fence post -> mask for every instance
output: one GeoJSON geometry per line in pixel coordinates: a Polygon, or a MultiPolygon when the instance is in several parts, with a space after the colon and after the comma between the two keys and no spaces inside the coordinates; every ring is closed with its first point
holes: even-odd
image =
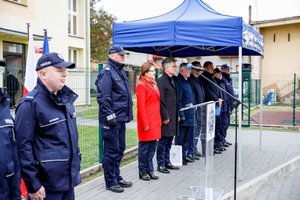
{"type": "Polygon", "coordinates": [[[296,83],[297,85],[296,80],[296,73],[294,73],[294,82],[293,97],[293,126],[296,126],[296,83]]]}
{"type": "MultiPolygon", "coordinates": [[[[102,127],[102,123],[100,122],[100,112],[98,112],[99,114],[98,116],[99,120],[98,119],[99,123],[99,163],[102,163],[103,159],[103,142],[102,127]]],[[[98,66],[98,73],[100,73],[103,68],[103,64],[101,63],[99,63],[98,66]]],[[[100,107],[99,108],[100,110],[100,107]]]]}

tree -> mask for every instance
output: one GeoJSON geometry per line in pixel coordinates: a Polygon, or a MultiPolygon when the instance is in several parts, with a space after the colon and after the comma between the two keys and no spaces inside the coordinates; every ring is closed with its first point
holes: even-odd
{"type": "Polygon", "coordinates": [[[90,28],[91,40],[90,38],[91,44],[91,59],[99,62],[104,61],[106,61],[108,57],[107,54],[109,48],[111,44],[110,42],[112,37],[112,26],[113,22],[117,19],[116,17],[106,12],[102,7],[97,10],[96,8],[96,4],[101,2],[100,1],[102,0],[91,0],[90,3],[90,28]]]}

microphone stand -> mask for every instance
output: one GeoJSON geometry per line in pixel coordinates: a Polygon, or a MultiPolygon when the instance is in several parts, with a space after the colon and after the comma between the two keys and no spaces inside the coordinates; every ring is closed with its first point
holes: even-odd
{"type": "MultiPolygon", "coordinates": [[[[234,154],[235,152],[234,172],[234,200],[236,200],[236,196],[237,182],[237,151],[238,147],[237,138],[238,140],[237,133],[237,111],[239,104],[240,104],[248,108],[248,106],[247,106],[241,102],[241,100],[231,94],[222,88],[214,82],[209,79],[203,75],[199,71],[199,75],[211,83],[220,90],[224,92],[228,95],[235,100],[236,100],[237,104],[234,106],[235,110],[235,145],[235,149],[234,154]]],[[[193,68],[198,69],[202,71],[204,71],[204,70],[198,67],[193,66],[193,68]]]]}

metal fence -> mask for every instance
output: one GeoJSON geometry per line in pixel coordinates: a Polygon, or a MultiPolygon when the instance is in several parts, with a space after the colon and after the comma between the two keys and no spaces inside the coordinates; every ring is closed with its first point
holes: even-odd
{"type": "MultiPolygon", "coordinates": [[[[262,114],[262,126],[268,126],[287,127],[300,126],[300,109],[298,108],[300,103],[300,96],[298,79],[295,74],[285,75],[285,77],[290,77],[289,79],[281,80],[279,75],[278,79],[272,77],[268,77],[264,78],[263,82],[266,83],[263,88],[263,93],[264,94],[260,95],[260,80],[255,80],[251,79],[251,73],[245,72],[247,73],[243,73],[242,80],[242,101],[247,106],[243,106],[242,124],[247,127],[252,126],[258,126],[260,123],[260,99],[261,95],[263,99],[262,114]]],[[[237,86],[237,79],[234,74],[233,82],[236,94],[238,93],[237,86]]],[[[231,120],[232,124],[234,124],[234,118],[232,115],[231,120]]]]}

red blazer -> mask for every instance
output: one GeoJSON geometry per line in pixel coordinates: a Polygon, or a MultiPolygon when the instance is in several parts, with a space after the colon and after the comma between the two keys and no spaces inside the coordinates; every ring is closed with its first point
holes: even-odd
{"type": "Polygon", "coordinates": [[[155,140],[160,139],[161,135],[161,126],[162,120],[161,122],[160,107],[160,95],[159,90],[156,86],[156,88],[144,78],[141,78],[139,82],[136,87],[137,105],[137,119],[138,137],[139,141],[151,141],[155,140]],[[144,131],[145,127],[149,127],[148,131],[144,131]]]}

